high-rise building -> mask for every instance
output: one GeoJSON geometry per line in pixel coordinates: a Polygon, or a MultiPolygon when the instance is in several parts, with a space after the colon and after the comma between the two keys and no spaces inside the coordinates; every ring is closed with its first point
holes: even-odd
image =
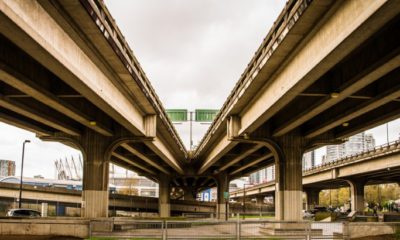
{"type": "Polygon", "coordinates": [[[365,134],[365,146],[366,150],[369,150],[375,148],[375,140],[372,134],[365,134]]]}
{"type": "Polygon", "coordinates": [[[350,137],[345,143],[338,145],[331,145],[327,146],[326,153],[326,158],[321,162],[324,163],[330,162],[344,157],[357,154],[361,152],[366,151],[375,147],[375,139],[374,139],[372,134],[367,134],[364,132],[357,134],[350,137]]]}
{"type": "Polygon", "coordinates": [[[0,160],[0,177],[15,176],[15,161],[7,160],[0,160]]]}
{"type": "Polygon", "coordinates": [[[249,179],[250,184],[259,184],[260,182],[260,172],[263,170],[259,171],[258,171],[254,173],[250,174],[249,179]]]}
{"type": "Polygon", "coordinates": [[[303,160],[302,158],[303,164],[302,163],[303,170],[313,168],[311,167],[315,166],[315,152],[313,151],[309,151],[311,152],[306,152],[303,156],[303,160]]]}

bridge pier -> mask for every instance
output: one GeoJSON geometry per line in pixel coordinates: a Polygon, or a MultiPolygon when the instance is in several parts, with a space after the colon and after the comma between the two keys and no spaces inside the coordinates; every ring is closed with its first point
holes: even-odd
{"type": "Polygon", "coordinates": [[[275,146],[280,149],[273,149],[278,152],[277,154],[279,159],[276,159],[276,171],[275,204],[276,220],[295,221],[302,221],[302,193],[303,195],[302,186],[302,156],[304,152],[305,140],[299,135],[291,134],[279,138],[277,142],[279,146],[275,146]]]}
{"type": "Polygon", "coordinates": [[[365,207],[364,198],[364,191],[365,181],[363,180],[350,180],[346,181],[348,182],[350,186],[351,204],[351,209],[352,211],[363,212],[365,207]]]}
{"type": "Polygon", "coordinates": [[[83,179],[82,202],[82,208],[81,213],[82,217],[89,218],[108,217],[108,206],[109,200],[108,191],[109,161],[106,157],[107,151],[110,143],[107,138],[87,128],[81,139],[82,153],[84,156],[83,179]]]}
{"type": "Polygon", "coordinates": [[[196,193],[192,187],[191,187],[185,186],[187,187],[183,187],[184,194],[183,199],[186,200],[192,201],[196,201],[196,193]]]}
{"type": "Polygon", "coordinates": [[[322,189],[316,188],[307,188],[309,189],[305,189],[307,203],[306,201],[306,210],[314,209],[315,206],[319,204],[319,194],[321,190],[322,189]]]}
{"type": "Polygon", "coordinates": [[[257,205],[262,206],[264,203],[265,196],[263,195],[261,196],[257,196],[256,199],[257,205]]]}
{"type": "Polygon", "coordinates": [[[171,180],[169,176],[162,174],[159,179],[159,216],[162,217],[170,217],[171,208],[170,207],[170,191],[171,193],[170,182],[171,180]]]}
{"type": "Polygon", "coordinates": [[[225,199],[224,192],[229,192],[229,183],[228,174],[225,172],[220,172],[217,176],[217,218],[221,220],[226,218],[227,215],[229,211],[228,206],[229,206],[227,203],[228,199],[225,199]]]}

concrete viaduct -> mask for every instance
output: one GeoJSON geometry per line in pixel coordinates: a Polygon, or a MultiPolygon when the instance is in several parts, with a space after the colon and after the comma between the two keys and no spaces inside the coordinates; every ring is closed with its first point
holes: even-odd
{"type": "MultiPolygon", "coordinates": [[[[397,183],[400,185],[399,177],[400,173],[400,141],[396,141],[389,145],[383,145],[358,154],[339,159],[337,161],[314,167],[303,171],[303,190],[306,194],[307,206],[311,207],[319,202],[319,192],[324,189],[331,189],[350,186],[351,204],[351,209],[357,211],[364,211],[364,186],[368,184],[397,183]]],[[[272,181],[246,188],[245,194],[243,189],[230,192],[230,199],[242,199],[243,197],[256,198],[263,198],[268,195],[275,196],[275,182],[272,181]]]]}
{"type": "Polygon", "coordinates": [[[275,203],[277,220],[300,220],[302,205],[302,156],[305,151],[328,144],[339,143],[351,135],[399,117],[400,81],[399,83],[400,2],[395,0],[363,0],[345,1],[323,0],[290,0],[287,4],[250,62],[197,149],[192,152],[186,150],[168,118],[160,101],[141,67],[102,1],[98,0],[62,0],[46,1],[0,0],[0,120],[34,132],[43,140],[62,142],[80,149],[84,157],[84,173],[82,199],[83,217],[106,217],[108,209],[108,164],[112,162],[133,170],[160,183],[159,206],[160,217],[168,216],[170,212],[170,193],[172,186],[185,190],[185,199],[191,199],[198,190],[213,186],[218,186],[218,215],[221,219],[226,214],[224,192],[228,191],[229,181],[272,163],[276,164],[275,203]]]}
{"type": "MultiPolygon", "coordinates": [[[[41,202],[68,207],[81,208],[81,191],[77,190],[71,190],[60,188],[53,188],[36,186],[24,185],[23,190],[23,199],[24,203],[43,203],[41,202]]],[[[109,204],[108,209],[138,212],[158,212],[158,199],[153,197],[130,196],[111,193],[109,195],[109,204]]],[[[171,202],[171,212],[178,213],[215,213],[215,203],[211,202],[197,202],[172,199],[171,202]]],[[[18,198],[19,190],[19,184],[9,183],[0,183],[0,199],[10,200],[12,201],[18,198]]]]}

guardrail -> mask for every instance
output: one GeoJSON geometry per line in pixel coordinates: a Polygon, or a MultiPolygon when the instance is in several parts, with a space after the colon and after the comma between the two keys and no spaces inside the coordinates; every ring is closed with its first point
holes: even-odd
{"type": "Polygon", "coordinates": [[[351,163],[360,159],[364,160],[386,155],[397,152],[400,152],[400,140],[396,140],[385,144],[380,145],[370,149],[355,154],[349,155],[343,157],[330,162],[325,163],[313,166],[313,167],[303,170],[303,176],[305,172],[306,173],[318,171],[323,169],[327,167],[337,167],[335,166],[351,163]]]}
{"type": "Polygon", "coordinates": [[[242,220],[238,219],[226,221],[202,220],[191,221],[171,220],[150,221],[126,220],[117,219],[108,225],[103,221],[91,221],[90,226],[90,237],[109,237],[128,238],[133,239],[137,238],[144,239],[347,239],[348,235],[348,224],[340,222],[321,222],[299,221],[294,222],[284,221],[250,220],[242,220]]]}

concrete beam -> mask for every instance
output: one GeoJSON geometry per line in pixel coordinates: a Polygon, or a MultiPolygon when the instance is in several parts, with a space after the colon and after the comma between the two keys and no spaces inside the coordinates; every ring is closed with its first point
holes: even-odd
{"type": "Polygon", "coordinates": [[[146,167],[141,165],[126,157],[120,154],[113,152],[112,155],[113,156],[131,165],[153,175],[157,175],[158,174],[154,171],[146,167]]]}
{"type": "Polygon", "coordinates": [[[263,161],[273,157],[273,155],[274,154],[270,153],[263,156],[257,158],[244,165],[229,173],[229,175],[234,175],[242,171],[263,161]]]}
{"type": "Polygon", "coordinates": [[[274,138],[275,137],[281,136],[287,133],[329,108],[349,97],[353,94],[375,81],[396,68],[400,66],[400,55],[396,55],[390,59],[383,58],[377,63],[382,64],[374,67],[373,69],[366,69],[360,73],[348,83],[337,93],[339,93],[338,97],[334,98],[330,97],[329,95],[324,97],[322,100],[317,102],[313,105],[296,116],[292,118],[289,122],[285,123],[273,133],[274,138]],[[364,73],[370,71],[367,75],[364,73]],[[383,65],[381,61],[384,61],[383,65]]]}
{"type": "Polygon", "coordinates": [[[180,174],[184,174],[184,170],[183,169],[179,163],[179,160],[184,160],[182,159],[176,159],[174,155],[159,137],[156,137],[152,142],[148,141],[144,142],[146,145],[148,147],[154,152],[165,162],[174,169],[180,174]]]}
{"type": "MultiPolygon", "coordinates": [[[[0,4],[0,30],[3,35],[44,66],[73,88],[83,96],[131,132],[140,136],[144,135],[143,116],[141,112],[137,109],[127,96],[124,95],[115,84],[117,79],[109,79],[110,74],[107,75],[90,58],[75,41],[43,8],[37,1],[1,1],[0,4]]],[[[90,126],[89,122],[93,122],[93,119],[84,119],[83,124],[105,135],[112,135],[110,132],[100,126],[90,126]]],[[[78,113],[77,118],[73,117],[71,118],[83,120],[78,113]]],[[[69,113],[71,109],[66,109],[69,113]]]]}
{"type": "Polygon", "coordinates": [[[0,121],[1,121],[10,125],[11,125],[24,129],[28,131],[33,132],[40,136],[47,136],[52,134],[53,133],[33,124],[8,115],[4,114],[0,112],[0,121]]]}
{"type": "Polygon", "coordinates": [[[394,1],[378,1],[369,0],[365,1],[343,1],[333,14],[320,25],[318,31],[314,31],[314,34],[308,38],[306,43],[296,53],[296,57],[292,58],[286,58],[290,61],[273,76],[269,79],[269,83],[254,99],[252,105],[247,108],[241,116],[241,129],[239,134],[246,132],[252,132],[272,117],[285,106],[289,103],[309,86],[321,77],[327,70],[331,68],[355,49],[391,19],[398,14],[399,10],[394,1]]]}
{"type": "Polygon", "coordinates": [[[92,129],[97,132],[106,136],[111,136],[113,135],[112,131],[98,123],[95,119],[91,118],[84,113],[78,110],[63,100],[58,98],[50,92],[42,88],[33,81],[29,79],[20,73],[13,70],[8,66],[3,63],[0,63],[0,80],[17,89],[22,92],[26,93],[35,99],[52,108],[87,127],[92,129]]]}
{"type": "Polygon", "coordinates": [[[217,161],[225,154],[231,150],[232,148],[238,144],[238,142],[233,142],[229,140],[227,136],[224,136],[216,145],[211,151],[211,152],[206,155],[206,158],[200,168],[198,172],[198,174],[202,174],[213,164],[217,161]]]}
{"type": "Polygon", "coordinates": [[[44,114],[30,107],[8,98],[4,97],[0,93],[0,106],[10,110],[26,117],[34,120],[42,124],[53,128],[73,136],[80,136],[80,131],[66,124],[61,122],[57,119],[54,118],[48,114],[44,114]]]}
{"type": "Polygon", "coordinates": [[[237,156],[232,159],[227,160],[222,167],[219,168],[220,171],[224,171],[225,170],[231,166],[242,160],[248,156],[252,154],[264,146],[260,144],[258,144],[254,146],[248,149],[247,149],[243,152],[242,152],[237,156]]]}
{"type": "Polygon", "coordinates": [[[150,165],[154,167],[162,172],[167,173],[165,174],[170,174],[170,172],[159,164],[158,162],[157,164],[157,160],[154,160],[150,158],[143,154],[139,151],[127,143],[125,143],[121,144],[121,148],[122,147],[128,151],[141,159],[150,165]]]}
{"type": "MultiPolygon", "coordinates": [[[[368,112],[390,102],[400,97],[400,84],[399,86],[394,87],[387,91],[381,93],[372,99],[369,100],[364,103],[359,105],[354,108],[344,112],[336,117],[326,122],[322,125],[308,131],[305,135],[306,138],[311,138],[315,137],[336,127],[355,118],[367,113],[368,112]]],[[[394,81],[400,77],[400,74],[394,74],[393,79],[394,81]]]]}

